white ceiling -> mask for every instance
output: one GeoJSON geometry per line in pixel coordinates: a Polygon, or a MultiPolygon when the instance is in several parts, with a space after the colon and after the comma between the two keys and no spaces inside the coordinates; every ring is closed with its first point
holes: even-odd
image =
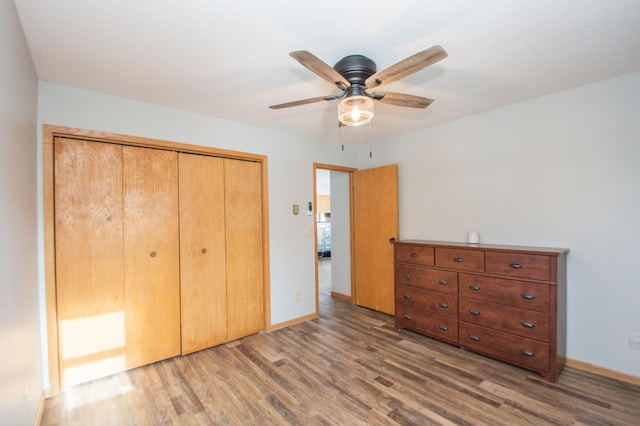
{"type": "Polygon", "coordinates": [[[326,140],[345,141],[357,134],[337,127],[337,101],[316,103],[283,110],[269,110],[269,105],[337,93],[337,89],[299,64],[287,54],[296,50],[308,50],[331,66],[348,54],[362,54],[374,60],[380,70],[412,54],[439,43],[450,56],[432,66],[380,89],[429,97],[436,101],[425,110],[376,104],[376,115],[364,138],[380,140],[513,103],[619,75],[640,70],[640,0],[366,0],[268,0],[14,0],[39,79],[79,87],[326,140]]]}

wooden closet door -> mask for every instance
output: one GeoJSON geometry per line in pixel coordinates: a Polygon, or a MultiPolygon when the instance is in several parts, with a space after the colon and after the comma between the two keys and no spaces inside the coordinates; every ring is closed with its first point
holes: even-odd
{"type": "Polygon", "coordinates": [[[137,367],[180,354],[180,309],[179,264],[178,195],[177,156],[176,152],[124,146],[123,151],[125,294],[127,368],[137,367]]]}
{"type": "Polygon", "coordinates": [[[122,152],[121,146],[79,140],[56,138],[54,142],[54,173],[55,179],[54,194],[56,293],[58,328],[60,385],[64,387],[106,376],[125,369],[125,314],[123,272],[122,152]]]}
{"type": "Polygon", "coordinates": [[[248,161],[225,159],[225,207],[226,229],[227,297],[228,339],[232,340],[264,330],[263,249],[262,194],[261,163],[248,161]]]}
{"type": "Polygon", "coordinates": [[[227,323],[225,234],[224,181],[224,162],[222,158],[190,154],[179,154],[179,205],[180,227],[180,271],[181,291],[182,353],[185,354],[219,344],[227,341],[227,323]]]}

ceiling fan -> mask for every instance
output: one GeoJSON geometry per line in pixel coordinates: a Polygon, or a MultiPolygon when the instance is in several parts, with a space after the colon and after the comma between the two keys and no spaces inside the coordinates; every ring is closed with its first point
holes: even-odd
{"type": "Polygon", "coordinates": [[[371,89],[396,81],[435,63],[447,57],[446,51],[441,47],[436,45],[406,58],[378,72],[375,62],[362,55],[349,55],[337,62],[332,68],[310,52],[304,50],[291,52],[291,56],[304,66],[342,91],[339,95],[322,96],[295,101],[270,106],[271,110],[298,106],[321,101],[329,101],[337,99],[343,99],[338,106],[339,125],[356,126],[368,123],[373,117],[373,101],[399,106],[415,108],[426,108],[434,101],[428,98],[407,94],[391,92],[370,92],[371,89]]]}

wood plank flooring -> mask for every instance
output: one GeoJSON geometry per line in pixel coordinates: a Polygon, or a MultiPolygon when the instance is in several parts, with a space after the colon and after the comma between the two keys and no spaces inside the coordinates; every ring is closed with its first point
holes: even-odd
{"type": "Polygon", "coordinates": [[[557,384],[546,383],[536,374],[407,331],[399,332],[394,327],[392,317],[352,305],[346,301],[329,297],[328,291],[321,291],[321,317],[269,333],[262,333],[206,350],[149,365],[71,388],[46,401],[42,425],[322,425],[640,425],[640,387],[568,368],[563,371],[557,384]]]}

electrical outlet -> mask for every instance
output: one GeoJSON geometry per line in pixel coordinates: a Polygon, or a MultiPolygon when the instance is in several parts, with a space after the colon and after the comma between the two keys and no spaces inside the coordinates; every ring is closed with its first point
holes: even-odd
{"type": "Polygon", "coordinates": [[[301,295],[299,291],[298,290],[295,294],[295,302],[300,302],[301,298],[301,295]]]}
{"type": "Polygon", "coordinates": [[[631,349],[635,349],[640,350],[640,333],[631,333],[630,331],[629,336],[629,346],[631,349]]]}

